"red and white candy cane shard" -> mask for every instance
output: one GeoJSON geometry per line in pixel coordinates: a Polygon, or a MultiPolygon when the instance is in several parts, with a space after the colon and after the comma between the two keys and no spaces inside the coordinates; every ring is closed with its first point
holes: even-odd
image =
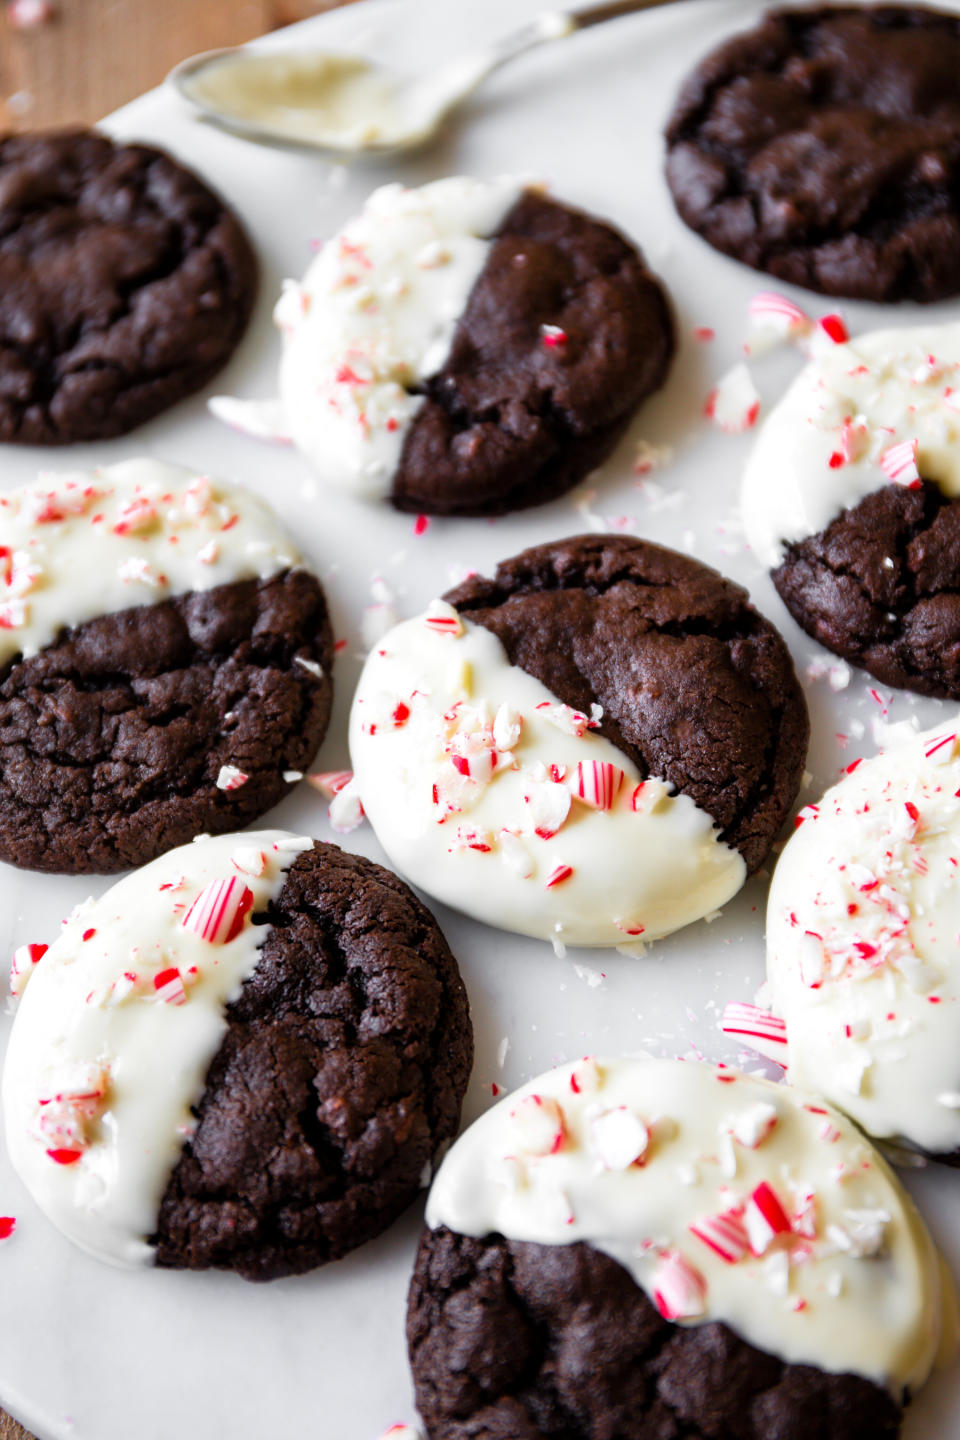
{"type": "Polygon", "coordinates": [[[701,1273],[678,1251],[670,1251],[662,1256],[654,1274],[654,1300],[661,1315],[668,1320],[692,1319],[702,1316],[706,1309],[707,1285],[701,1273]]]}
{"type": "Polygon", "coordinates": [[[216,788],[226,792],[234,791],[240,788],[248,782],[250,776],[234,765],[225,764],[220,767],[216,781],[216,788]]]}
{"type": "Polygon", "coordinates": [[[574,872],[573,867],[566,864],[559,864],[552,870],[545,883],[546,888],[552,888],[561,884],[570,879],[574,872]]]}
{"type": "Polygon", "coordinates": [[[902,442],[887,449],[879,457],[879,465],[890,481],[908,488],[915,489],[920,487],[921,481],[917,463],[918,441],[914,440],[902,442]]]}
{"type": "Polygon", "coordinates": [[[186,1002],[186,991],[180,971],[175,967],[170,967],[157,973],[154,977],[153,984],[157,999],[169,1004],[180,1005],[186,1002]]]}
{"type": "Polygon", "coordinates": [[[953,756],[953,752],[956,746],[956,732],[949,732],[932,737],[925,746],[925,757],[929,760],[935,759],[936,764],[946,764],[953,756]]]}
{"type": "Polygon", "coordinates": [[[435,599],[427,607],[424,618],[425,623],[429,629],[436,633],[450,636],[455,638],[461,636],[464,632],[464,627],[459,614],[453,606],[443,600],[435,599]]]}
{"type": "Polygon", "coordinates": [[[493,724],[493,736],[496,747],[499,751],[511,751],[518,742],[522,731],[523,721],[521,713],[514,707],[505,702],[498,707],[493,724]]]}
{"type": "Polygon", "coordinates": [[[522,1098],[511,1113],[517,1150],[530,1155],[543,1156],[555,1154],[562,1149],[566,1134],[563,1110],[557,1101],[550,1097],[531,1094],[522,1098]]]}
{"type": "Polygon", "coordinates": [[[62,1166],[72,1165],[81,1159],[83,1151],[79,1149],[61,1147],[48,1149],[45,1154],[55,1163],[62,1166]]]}
{"type": "Polygon", "coordinates": [[[627,1106],[617,1106],[594,1115],[589,1124],[590,1148],[597,1156],[606,1170],[621,1171],[642,1163],[649,1146],[650,1136],[649,1130],[644,1120],[627,1106]]]}
{"type": "Polygon", "coordinates": [[[858,460],[865,452],[869,444],[869,432],[865,423],[856,421],[849,418],[844,421],[841,431],[841,451],[845,460],[849,463],[858,460]]]}
{"type": "Polygon", "coordinates": [[[819,806],[814,804],[802,807],[795,817],[795,828],[799,828],[806,820],[816,820],[819,815],[819,806]]]}
{"type": "Polygon", "coordinates": [[[757,1257],[764,1255],[779,1235],[790,1233],[792,1228],[790,1219],[772,1186],[766,1180],[757,1186],[748,1200],[744,1213],[744,1221],[752,1254],[757,1257]]]}
{"type": "Polygon", "coordinates": [[[9,1216],[0,1216],[0,1240],[6,1240],[12,1235],[16,1227],[16,1221],[15,1217],[9,1216]]]}
{"type": "Polygon", "coordinates": [[[15,996],[21,995],[33,968],[47,951],[48,945],[40,943],[32,943],[18,947],[14,952],[10,970],[9,982],[11,993],[15,996]]]}
{"type": "Polygon", "coordinates": [[[252,908],[254,901],[253,893],[237,876],[209,882],[192,903],[181,921],[182,927],[197,934],[212,945],[228,943],[237,937],[243,928],[245,918],[252,908]]]}
{"type": "Polygon", "coordinates": [[[748,306],[748,315],[750,320],[761,327],[782,330],[788,333],[801,333],[809,329],[812,324],[810,317],[798,306],[786,296],[772,291],[759,291],[751,299],[748,306]]]}
{"type": "Polygon", "coordinates": [[[726,1264],[735,1264],[746,1256],[750,1248],[748,1235],[743,1219],[743,1208],[739,1207],[724,1212],[702,1217],[688,1227],[690,1232],[723,1260],[726,1264]]]}
{"type": "Polygon", "coordinates": [[[14,629],[22,627],[26,623],[29,613],[29,605],[21,599],[11,599],[0,604],[0,629],[14,629]]]}
{"type": "Polygon", "coordinates": [[[568,817],[571,803],[570,793],[565,785],[549,781],[531,783],[529,790],[523,797],[533,824],[535,835],[541,839],[549,839],[561,829],[568,817]]]}
{"type": "Polygon", "coordinates": [[[497,758],[496,752],[491,749],[483,749],[468,755],[453,754],[450,759],[454,767],[459,774],[482,785],[490,781],[496,768],[497,758]]]}
{"type": "Polygon", "coordinates": [[[348,770],[341,771],[317,772],[306,775],[307,783],[329,799],[333,799],[338,794],[353,780],[353,772],[348,770]]]}
{"type": "Polygon", "coordinates": [[[117,522],[113,527],[114,533],[121,535],[143,531],[156,521],[158,513],[155,503],[145,496],[135,496],[122,506],[117,522]]]}
{"type": "Polygon", "coordinates": [[[757,1006],[738,1002],[730,1002],[725,1007],[721,1023],[723,1033],[740,1037],[754,1050],[786,1069],[788,1041],[786,1024],[784,1020],[757,1006]]]}
{"type": "Polygon", "coordinates": [[[567,780],[574,796],[588,807],[602,811],[610,811],[625,779],[625,773],[618,767],[608,762],[593,761],[585,762],[580,761],[567,780]]]}
{"type": "Polygon", "coordinates": [[[586,715],[563,703],[545,701],[537,704],[535,708],[540,717],[566,733],[581,739],[589,725],[589,720],[586,715]]]}
{"type": "Polygon", "coordinates": [[[251,846],[241,846],[231,855],[231,863],[243,874],[258,877],[263,874],[267,863],[266,855],[263,851],[251,846]]]}
{"type": "Polygon", "coordinates": [[[821,333],[836,344],[842,344],[849,340],[849,333],[845,322],[842,316],[836,313],[831,313],[820,317],[817,321],[817,326],[821,333]]]}
{"type": "Polygon", "coordinates": [[[710,392],[705,405],[705,415],[726,433],[743,433],[755,425],[760,409],[760,395],[746,366],[740,363],[722,377],[715,388],[710,392]]]}
{"type": "Polygon", "coordinates": [[[331,826],[339,833],[349,833],[361,825],[366,816],[355,780],[352,780],[334,796],[328,808],[328,816],[331,826]]]}

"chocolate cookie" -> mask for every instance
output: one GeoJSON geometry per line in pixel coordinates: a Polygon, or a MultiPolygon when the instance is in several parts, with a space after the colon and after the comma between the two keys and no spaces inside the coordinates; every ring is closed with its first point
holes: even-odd
{"type": "Polygon", "coordinates": [[[64,1233],[96,1256],[122,1264],[231,1270],[252,1281],[297,1274],[340,1257],[385,1229],[415,1197],[440,1147],[454,1135],[473,1054],[469,1008],[457,966],[432,916],[396,876],[367,860],[283,831],[254,831],[202,841],[171,852],[119,883],[70,922],[48,951],[26,967],[4,1077],[5,1135],[16,1167],[39,1204],[64,1233]]]}
{"type": "Polygon", "coordinates": [[[121,145],[91,130],[0,137],[0,442],[55,445],[124,434],[203,386],[228,360],[246,328],[257,285],[257,262],[238,220],[203,181],[164,152],[143,145],[121,145]]]}
{"type": "Polygon", "coordinates": [[[807,1440],[814,1432],[827,1440],[893,1440],[900,1432],[901,1408],[879,1387],[853,1374],[829,1374],[806,1365],[787,1364],[745,1342],[723,1323],[680,1328],[666,1320],[620,1264],[586,1244],[548,1246],[493,1237],[473,1240],[440,1227],[422,1236],[410,1293],[407,1333],[418,1405],[430,1440],[592,1440],[600,1434],[621,1440],[755,1440],[807,1440]]]}
{"type": "Polygon", "coordinates": [[[826,530],[786,546],[783,561],[772,573],[774,584],[797,623],[820,643],[886,684],[941,698],[960,700],[960,501],[946,498],[938,486],[926,481],[918,490],[887,484],[838,516],[826,530]]]}
{"type": "Polygon", "coordinates": [[[667,178],[682,219],[717,249],[777,277],[824,293],[878,301],[934,301],[960,292],[960,102],[955,79],[960,60],[960,16],[930,8],[883,5],[773,11],[753,30],[735,36],[707,57],[685,82],[667,128],[667,178]]]}
{"type": "Polygon", "coordinates": [[[513,663],[539,680],[564,703],[588,713],[597,702],[603,709],[596,729],[632,760],[644,776],[659,776],[712,817],[726,844],[740,851],[750,873],[762,864],[797,792],[809,736],[806,705],[786,647],[778,632],[750,605],[745,590],[697,561],[647,541],[614,535],[586,535],[536,547],[500,564],[492,580],[475,575],[445,597],[466,618],[497,634],[513,663]]]}
{"type": "Polygon", "coordinates": [[[744,591],[697,562],[651,543],[614,535],[588,535],[537,547],[501,564],[493,578],[473,577],[415,618],[388,631],[369,656],[354,698],[349,734],[355,785],[366,814],[393,863],[430,894],[481,920],[560,944],[621,946],[656,939],[721,907],[762,862],[792,804],[803,767],[808,730],[806,707],[787,650],[777,632],[749,604],[744,591]]]}
{"type": "Polygon", "coordinates": [[[107,873],[138,865],[204,831],[221,833],[253,820],[282,798],[312,760],[326,729],[331,709],[333,643],[323,592],[267,508],[252,495],[217,484],[153,462],[130,462],[93,475],[89,487],[70,480],[58,488],[8,493],[0,518],[0,539],[9,538],[5,591],[12,596],[0,606],[0,859],[25,868],[67,873],[107,873]],[[40,550],[13,549],[28,533],[43,541],[40,550]]]}
{"type": "MultiPolygon", "coordinates": [[[[452,177],[412,191],[389,185],[371,195],[363,212],[324,245],[301,284],[286,288],[275,315],[285,337],[279,391],[289,433],[326,482],[411,512],[472,515],[502,513],[551,499],[567,490],[608,456],[640,402],[663,384],[674,350],[674,330],[666,294],[633,245],[609,225],[512,181],[483,182],[452,177]]],[[[218,401],[225,418],[243,417],[243,403],[218,401]]]]}
{"type": "Polygon", "coordinates": [[[909,1197],[855,1125],[811,1093],[702,1063],[600,1056],[549,1070],[488,1110],[455,1141],[434,1179],[409,1296],[407,1335],[417,1400],[430,1440],[541,1440],[592,1440],[601,1435],[624,1440],[799,1440],[817,1431],[827,1440],[890,1440],[899,1433],[902,1406],[927,1379],[953,1322],[936,1249],[909,1197]]]}

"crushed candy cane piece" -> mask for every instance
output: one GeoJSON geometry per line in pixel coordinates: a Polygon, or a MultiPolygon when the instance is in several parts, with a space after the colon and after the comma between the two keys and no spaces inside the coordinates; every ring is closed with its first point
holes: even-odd
{"type": "Polygon", "coordinates": [[[842,316],[836,313],[832,313],[819,317],[816,323],[818,331],[829,340],[836,344],[846,343],[850,338],[846,324],[842,316]]]}
{"type": "Polygon", "coordinates": [[[764,1181],[755,1188],[746,1205],[744,1217],[751,1253],[757,1257],[764,1255],[779,1235],[790,1233],[792,1229],[790,1220],[771,1184],[764,1181]]]}
{"type": "Polygon", "coordinates": [[[668,1320],[693,1319],[702,1316],[706,1310],[707,1285],[701,1273],[678,1251],[668,1251],[661,1257],[653,1278],[654,1300],[661,1315],[668,1320]]]}
{"type": "Polygon", "coordinates": [[[511,872],[521,879],[529,879],[534,875],[536,867],[523,840],[517,834],[502,828],[499,837],[501,859],[511,872]]]}
{"type": "Polygon", "coordinates": [[[887,449],[879,457],[880,467],[889,480],[910,489],[921,488],[921,480],[917,464],[918,441],[914,440],[902,442],[887,449]]]}
{"type": "Polygon", "coordinates": [[[186,992],[182,976],[177,967],[169,967],[159,972],[154,976],[153,984],[157,999],[166,1003],[180,1005],[186,1002],[186,992]]]}
{"type": "Polygon", "coordinates": [[[688,1227],[690,1232],[723,1260],[726,1264],[735,1264],[746,1256],[750,1248],[747,1230],[743,1220],[743,1207],[736,1207],[723,1212],[702,1217],[688,1227]]]}
{"type": "Polygon", "coordinates": [[[462,636],[464,632],[464,626],[460,616],[456,609],[447,602],[440,599],[434,599],[427,607],[424,616],[424,622],[434,633],[446,635],[456,638],[462,636]]]}
{"type": "Polygon", "coordinates": [[[608,762],[593,761],[585,762],[580,761],[567,780],[574,797],[590,808],[602,811],[610,811],[626,777],[621,769],[608,762]]]}
{"type": "Polygon", "coordinates": [[[574,870],[572,866],[564,864],[559,864],[552,870],[545,883],[546,888],[552,888],[563,883],[572,877],[574,870]]]}
{"type": "Polygon", "coordinates": [[[359,827],[365,818],[365,814],[355,779],[351,779],[346,785],[337,791],[328,807],[328,816],[331,826],[339,833],[349,833],[359,827]]]}
{"type": "Polygon", "coordinates": [[[523,797],[536,835],[541,839],[550,839],[561,829],[569,814],[571,803],[570,790],[563,784],[549,781],[531,783],[523,797]]]}
{"type": "Polygon", "coordinates": [[[211,944],[225,944],[236,938],[243,928],[246,916],[252,909],[254,901],[253,892],[238,877],[209,881],[190,906],[181,922],[182,928],[192,931],[211,944]]]}
{"type": "Polygon", "coordinates": [[[766,1102],[758,1102],[739,1113],[731,1124],[731,1132],[736,1140],[748,1148],[756,1149],[767,1139],[777,1125],[779,1117],[776,1107],[766,1102]]]}
{"type": "Polygon", "coordinates": [[[496,748],[501,751],[511,751],[518,742],[522,731],[523,721],[521,713],[507,702],[503,702],[498,708],[493,723],[493,738],[496,748]]]}
{"type": "Polygon", "coordinates": [[[577,738],[582,738],[589,725],[589,721],[586,715],[570,706],[559,702],[544,701],[537,704],[535,708],[541,718],[547,721],[558,729],[577,738]]]}
{"type": "Polygon", "coordinates": [[[20,946],[14,952],[10,970],[9,983],[11,995],[17,998],[21,996],[36,965],[49,948],[46,944],[34,943],[20,946]]]}
{"type": "Polygon", "coordinates": [[[333,799],[338,794],[353,780],[353,772],[349,770],[342,771],[316,772],[306,776],[307,783],[329,799],[333,799]]]}
{"type": "Polygon", "coordinates": [[[745,348],[748,354],[756,355],[773,348],[777,345],[809,333],[813,323],[809,315],[786,296],[772,291],[760,291],[753,296],[748,305],[749,332],[745,348]]]}
{"type": "Polygon", "coordinates": [[[760,409],[760,395],[746,366],[741,363],[724,375],[709,395],[705,407],[705,414],[725,433],[744,433],[755,425],[760,409]]]}
{"type": "Polygon", "coordinates": [[[726,1034],[740,1036],[756,1051],[786,1068],[787,1030],[785,1021],[758,1006],[737,1002],[730,1002],[725,1007],[721,1022],[721,1030],[726,1034]]]}
{"type": "Polygon", "coordinates": [[[532,1094],[522,1098],[510,1115],[520,1152],[541,1157],[558,1153],[564,1145],[566,1134],[563,1111],[558,1102],[550,1097],[532,1094]]]}
{"type": "Polygon", "coordinates": [[[0,1216],[0,1241],[8,1239],[13,1233],[16,1227],[16,1221],[15,1217],[9,1216],[0,1216]]]}
{"type": "Polygon", "coordinates": [[[266,867],[266,856],[264,852],[252,846],[242,846],[232,853],[231,860],[232,864],[242,873],[256,878],[262,875],[266,867]]]}
{"type": "Polygon", "coordinates": [[[215,783],[217,788],[224,791],[232,791],[240,788],[249,781],[249,776],[236,766],[226,764],[221,766],[215,783]]]}
{"type": "Polygon", "coordinates": [[[625,1170],[642,1161],[649,1146],[650,1133],[646,1124],[636,1113],[625,1106],[618,1106],[594,1115],[589,1122],[590,1150],[599,1158],[605,1170],[616,1171],[625,1170]]]}

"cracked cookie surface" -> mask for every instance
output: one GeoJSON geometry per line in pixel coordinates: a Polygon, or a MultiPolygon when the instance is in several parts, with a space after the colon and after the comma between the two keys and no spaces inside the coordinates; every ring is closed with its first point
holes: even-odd
{"type": "Polygon", "coordinates": [[[197,176],[157,148],[118,144],[92,130],[0,137],[0,441],[52,445],[122,435],[204,385],[226,362],[246,329],[256,291],[257,263],[241,225],[224,204],[197,176]]]}
{"type": "Polygon", "coordinates": [[[889,483],[838,516],[824,531],[785,546],[784,560],[772,573],[774,584],[794,618],[817,641],[886,684],[942,698],[960,699],[960,501],[947,498],[936,484],[925,482],[917,490],[889,483]]]}
{"type": "Polygon", "coordinates": [[[682,1328],[665,1320],[623,1267],[585,1243],[549,1246],[492,1236],[478,1241],[440,1227],[422,1236],[409,1296],[407,1335],[418,1405],[430,1440],[631,1440],[805,1440],[817,1433],[825,1440],[894,1440],[900,1429],[901,1410],[884,1390],[864,1379],[784,1362],[751,1346],[720,1322],[682,1328]]]}
{"type": "Polygon", "coordinates": [[[599,731],[636,764],[642,775],[656,775],[687,795],[715,821],[726,844],[739,850],[751,872],[761,865],[796,795],[804,764],[809,728],[805,702],[784,642],[775,629],[750,605],[745,591],[699,562],[654,544],[626,537],[588,535],[533,548],[499,565],[494,578],[473,577],[444,597],[468,619],[496,633],[512,662],[542,682],[560,700],[587,714],[594,701],[604,707],[599,731]]]}
{"type": "Polygon", "coordinates": [[[497,514],[544,502],[565,492],[610,454],[640,402],[664,383],[674,349],[674,329],[666,294],[633,245],[607,224],[527,190],[507,214],[460,320],[446,364],[425,384],[425,401],[410,427],[390,497],[399,510],[440,514],[497,514]]]}
{"type": "Polygon", "coordinates": [[[413,1201],[438,1148],[454,1136],[472,1060],[472,1032],[466,994],[454,959],[433,917],[401,880],[375,863],[317,841],[292,864],[278,899],[263,919],[273,925],[253,974],[227,1012],[228,1030],[208,1073],[195,1135],[186,1143],[163,1197],[156,1238],[158,1265],[173,1267],[231,1269],[254,1281],[299,1273],[338,1258],[383,1230],[413,1201]]]}
{"type": "Polygon", "coordinates": [[[333,641],[320,581],[303,571],[286,571],[265,581],[247,580],[107,615],[70,630],[29,660],[17,660],[0,671],[0,859],[24,868],[69,873],[109,873],[145,862],[202,832],[221,833],[238,828],[264,812],[290,790],[282,772],[307,768],[326,730],[331,706],[333,641]],[[234,791],[216,788],[222,765],[237,766],[249,779],[234,791]],[[319,678],[298,660],[321,667],[319,678]]]}
{"type": "Polygon", "coordinates": [[[882,6],[773,12],[754,30],[735,36],[707,57],[685,82],[667,129],[667,178],[681,217],[715,248],[778,278],[829,294],[881,301],[934,301],[960,292],[960,98],[955,81],[960,58],[960,17],[921,7],[882,6]]]}

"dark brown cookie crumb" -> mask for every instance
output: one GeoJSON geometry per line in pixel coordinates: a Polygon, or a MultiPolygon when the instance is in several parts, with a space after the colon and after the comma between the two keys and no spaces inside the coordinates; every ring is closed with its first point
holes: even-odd
{"type": "Polygon", "coordinates": [[[261,919],[273,925],[257,967],[228,1011],[229,1028],[208,1073],[195,1135],[185,1146],[163,1198],[155,1242],[160,1266],[230,1269],[253,1281],[297,1274],[342,1256],[385,1229],[413,1200],[438,1149],[455,1134],[473,1055],[468,1000],[454,959],[433,917],[396,875],[369,861],[317,842],[292,865],[276,904],[261,919]]]}
{"type": "Polygon", "coordinates": [[[960,501],[948,499],[934,483],[926,482],[916,490],[889,483],[838,516],[824,531],[786,546],[784,560],[771,576],[778,591],[796,621],[820,643],[888,685],[949,699],[960,699],[960,501]]]}
{"type": "Polygon", "coordinates": [[[247,326],[256,292],[257,263],[240,223],[200,178],[158,149],[140,145],[120,145],[93,131],[68,131],[0,137],[0,441],[50,445],[122,435],[201,387],[227,362],[247,326]]]}
{"type": "Polygon", "coordinates": [[[883,1389],[853,1374],[827,1374],[807,1365],[788,1364],[751,1346],[719,1322],[683,1328],[664,1320],[627,1271],[613,1260],[583,1243],[557,1247],[509,1241],[499,1236],[471,1240],[441,1227],[422,1236],[409,1296],[407,1335],[417,1401],[430,1440],[812,1440],[896,1440],[903,1412],[883,1389]]]}
{"type": "Polygon", "coordinates": [[[785,644],[775,629],[750,605],[745,591],[699,562],[646,541],[615,535],[587,535],[532,548],[498,566],[495,578],[473,577],[444,597],[472,621],[496,633],[512,662],[534,676],[562,701],[589,715],[593,702],[604,707],[599,731],[634,761],[642,775],[655,774],[689,796],[716,821],[725,842],[741,851],[750,872],[762,863],[795,798],[803,770],[809,729],[806,705],[785,644]]]}
{"type": "Polygon", "coordinates": [[[667,129],[667,177],[682,219],[717,249],[774,276],[824,293],[880,301],[936,301],[960,290],[960,15],[928,8],[884,5],[774,11],[749,33],[736,35],[708,56],[685,82],[667,129]]]}
{"type": "Polygon", "coordinates": [[[228,833],[260,816],[290,790],[282,772],[307,768],[326,731],[331,707],[333,642],[320,581],[304,571],[287,571],[264,581],[244,581],[108,615],[69,630],[30,660],[15,660],[0,671],[0,859],[23,868],[68,873],[109,873],[144,863],[203,832],[228,833]],[[222,765],[234,765],[250,778],[237,790],[219,790],[215,784],[222,765]],[[320,678],[298,662],[298,657],[322,668],[320,678]]]}
{"type": "Polygon", "coordinates": [[[664,383],[674,349],[673,324],[665,292],[634,247],[609,225],[529,190],[509,211],[461,318],[447,363],[424,387],[425,400],[409,431],[393,486],[392,501],[399,510],[440,514],[498,514],[543,502],[564,493],[609,455],[640,402],[664,383]]]}

